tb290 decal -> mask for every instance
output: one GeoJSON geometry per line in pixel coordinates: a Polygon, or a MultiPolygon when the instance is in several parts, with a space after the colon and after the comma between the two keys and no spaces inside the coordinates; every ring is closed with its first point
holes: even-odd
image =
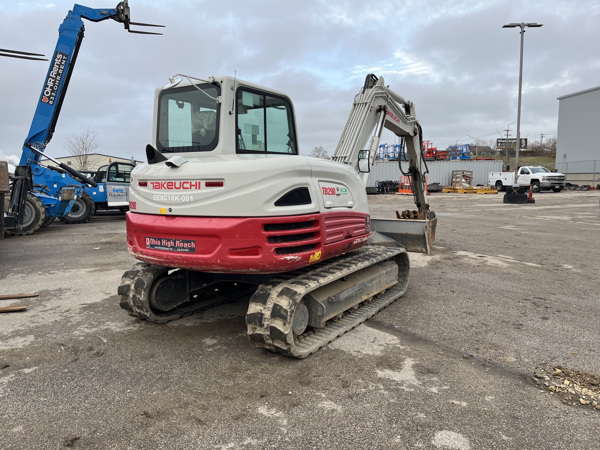
{"type": "Polygon", "coordinates": [[[343,188],[326,186],[321,187],[322,191],[322,195],[326,196],[347,195],[348,193],[347,188],[343,188]]]}

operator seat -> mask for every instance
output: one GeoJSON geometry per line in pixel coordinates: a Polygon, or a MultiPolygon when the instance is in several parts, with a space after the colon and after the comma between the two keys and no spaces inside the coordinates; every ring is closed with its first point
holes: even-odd
{"type": "Polygon", "coordinates": [[[192,116],[192,141],[196,144],[203,146],[209,145],[215,137],[216,131],[216,111],[195,111],[192,116]]]}

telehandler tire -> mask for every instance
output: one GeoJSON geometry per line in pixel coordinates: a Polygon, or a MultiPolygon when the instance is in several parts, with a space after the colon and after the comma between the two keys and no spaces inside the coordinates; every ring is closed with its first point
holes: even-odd
{"type": "Polygon", "coordinates": [[[17,235],[28,235],[32,234],[40,228],[46,218],[46,216],[42,202],[38,198],[31,194],[28,194],[26,201],[23,220],[23,226],[22,230],[18,232],[14,230],[8,230],[4,233],[10,236],[17,235]]]}
{"type": "Polygon", "coordinates": [[[64,223],[69,224],[73,224],[86,223],[90,221],[95,212],[95,204],[91,197],[86,193],[84,192],[81,197],[77,198],[71,209],[71,211],[66,215],[59,219],[64,223]]]}

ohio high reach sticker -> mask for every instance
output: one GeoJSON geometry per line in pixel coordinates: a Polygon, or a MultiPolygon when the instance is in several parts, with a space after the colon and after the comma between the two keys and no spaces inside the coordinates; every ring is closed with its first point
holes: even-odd
{"type": "Polygon", "coordinates": [[[42,93],[41,102],[51,105],[55,105],[54,104],[60,83],[64,74],[68,58],[67,54],[57,51],[54,56],[54,58],[47,77],[42,93]]]}
{"type": "Polygon", "coordinates": [[[188,253],[195,253],[196,249],[196,241],[192,240],[152,237],[148,236],[145,238],[146,248],[149,249],[153,249],[177,252],[188,253]]]}

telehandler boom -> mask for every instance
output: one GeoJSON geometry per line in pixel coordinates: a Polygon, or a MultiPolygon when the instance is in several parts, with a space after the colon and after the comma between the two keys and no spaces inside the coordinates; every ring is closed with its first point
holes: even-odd
{"type": "MultiPolygon", "coordinates": [[[[98,22],[111,19],[123,24],[127,32],[143,34],[161,34],[130,29],[132,25],[158,27],[162,26],[130,21],[129,3],[125,0],[121,2],[114,8],[95,9],[76,4],[69,12],[59,28],[59,36],[40,95],[28,134],[24,143],[19,164],[16,168],[12,183],[10,200],[4,221],[5,228],[9,234],[31,234],[41,227],[48,224],[58,217],[73,223],[88,221],[93,213],[94,203],[91,196],[86,192],[87,186],[96,187],[96,182],[66,164],[58,163],[58,168],[41,164],[41,157],[54,132],[73,71],[85,30],[83,19],[94,22],[98,22]],[[68,216],[75,204],[78,214],[68,216]]],[[[31,57],[41,55],[5,50],[0,50],[2,56],[31,57]]],[[[105,189],[101,191],[106,198],[105,189]]]]}

